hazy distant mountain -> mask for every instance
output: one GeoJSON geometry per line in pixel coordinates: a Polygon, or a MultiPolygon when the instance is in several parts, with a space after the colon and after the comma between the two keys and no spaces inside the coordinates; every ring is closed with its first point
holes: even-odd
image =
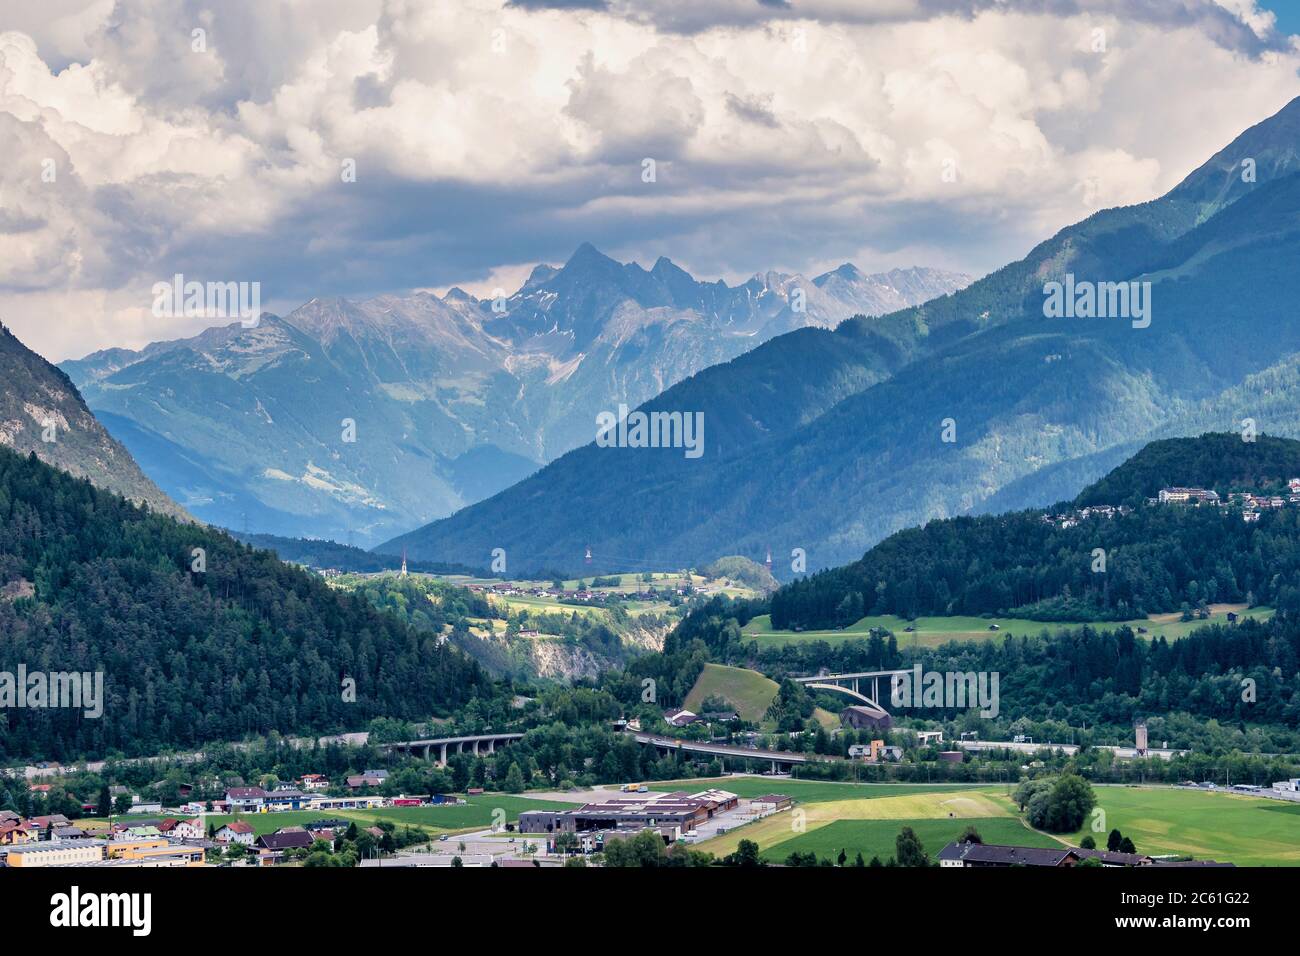
{"type": "Polygon", "coordinates": [[[203,519],[237,529],[373,543],[503,490],[557,456],[593,439],[597,412],[636,405],[704,368],[735,357],[779,333],[805,326],[831,326],[856,313],[872,314],[947,293],[970,280],[941,270],[909,269],[868,277],[849,265],[815,279],[769,272],[736,286],[699,281],[663,257],[649,270],[616,262],[584,243],[562,268],[540,265],[516,293],[503,301],[479,300],[456,288],[441,297],[426,292],[359,301],[314,299],[283,318],[265,315],[257,328],[219,327],[185,340],[156,343],[136,352],[113,348],[61,366],[81,387],[89,404],[164,488],[203,519]],[[355,441],[344,441],[347,419],[355,424],[355,441]]]}
{"type": "Polygon", "coordinates": [[[34,452],[43,461],[99,486],[173,517],[188,518],[140,469],[129,453],[96,420],[67,376],[21,344],[4,326],[0,324],[0,444],[23,454],[34,452]]]}
{"type": "MultiPolygon", "coordinates": [[[[1293,434],[1300,393],[1293,354],[1300,351],[1300,325],[1294,317],[1300,285],[1300,114],[1300,100],[1245,132],[1159,200],[1100,212],[1044,241],[1026,256],[954,294],[870,321],[850,320],[831,331],[803,328],[692,377],[645,404],[645,410],[701,412],[706,423],[705,455],[686,459],[681,449],[581,447],[511,489],[386,545],[429,560],[483,561],[492,548],[505,548],[517,567],[574,567],[591,547],[591,570],[704,563],[721,554],[763,555],[771,547],[778,576],[791,576],[793,549],[805,552],[808,571],[852,560],[890,532],[935,518],[982,509],[1002,488],[1014,489],[1018,502],[999,495],[1000,509],[1046,503],[1104,473],[1148,438],[1237,428],[1245,416],[1273,434],[1293,434]],[[1079,283],[1151,282],[1151,323],[1142,329],[1129,318],[1047,318],[1043,286],[1069,275],[1079,283]],[[946,419],[953,419],[954,441],[943,441],[946,419]]],[[[818,279],[819,289],[836,286],[835,273],[818,279]]]]}

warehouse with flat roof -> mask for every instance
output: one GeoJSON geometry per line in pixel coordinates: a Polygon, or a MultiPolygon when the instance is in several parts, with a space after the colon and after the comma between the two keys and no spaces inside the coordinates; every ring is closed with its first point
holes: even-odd
{"type": "Polygon", "coordinates": [[[664,794],[619,794],[597,803],[589,803],[575,809],[559,811],[525,811],[519,815],[519,832],[529,834],[546,834],[563,832],[580,833],[589,831],[636,827],[668,828],[679,834],[689,832],[716,814],[735,809],[739,798],[731,792],[712,789],[691,795],[683,791],[664,794]]]}

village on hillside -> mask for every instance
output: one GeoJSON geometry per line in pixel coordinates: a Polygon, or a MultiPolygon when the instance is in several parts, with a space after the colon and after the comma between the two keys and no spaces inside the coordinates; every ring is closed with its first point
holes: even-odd
{"type": "MultiPolygon", "coordinates": [[[[1241,508],[1243,521],[1250,523],[1257,522],[1264,511],[1300,505],[1300,478],[1291,478],[1288,482],[1288,492],[1285,496],[1278,494],[1264,494],[1248,491],[1229,492],[1225,497],[1213,490],[1195,487],[1172,486],[1160,489],[1156,496],[1145,499],[1148,506],[1171,505],[1188,505],[1196,507],[1241,508]]],[[[1062,528],[1070,528],[1092,517],[1110,518],[1132,514],[1133,508],[1126,505],[1094,505],[1064,512],[1046,513],[1041,517],[1044,522],[1062,528]]]]}

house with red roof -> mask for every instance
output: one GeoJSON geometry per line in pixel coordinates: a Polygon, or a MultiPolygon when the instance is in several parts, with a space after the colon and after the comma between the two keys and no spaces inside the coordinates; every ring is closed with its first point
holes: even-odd
{"type": "Polygon", "coordinates": [[[251,847],[255,841],[255,835],[253,827],[248,823],[241,821],[233,821],[222,826],[214,835],[215,841],[223,843],[238,843],[251,847]]]}

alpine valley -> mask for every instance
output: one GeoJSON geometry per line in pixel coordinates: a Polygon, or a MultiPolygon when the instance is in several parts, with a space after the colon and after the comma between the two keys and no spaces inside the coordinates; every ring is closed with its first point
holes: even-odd
{"type": "Polygon", "coordinates": [[[1300,99],[1247,130],[1158,200],[1100,211],[1054,235],[1014,262],[955,293],[878,318],[855,317],[834,328],[799,328],[677,384],[645,405],[645,409],[703,414],[707,434],[702,457],[686,458],[679,449],[581,447],[500,494],[380,547],[429,560],[485,561],[492,548],[504,548],[520,567],[572,567],[590,549],[592,567],[685,566],[720,554],[775,555],[774,573],[789,578],[803,555],[808,570],[845,563],[893,532],[937,518],[1042,505],[1067,498],[1154,439],[1212,431],[1259,430],[1282,436],[1300,435],[1293,411],[1300,398],[1300,326],[1293,313],[1300,286],[1300,99]],[[1151,283],[1142,323],[1126,318],[1048,318],[1044,310],[1045,286],[1054,281],[1077,289],[1103,283],[1151,283]]]}
{"type": "Polygon", "coordinates": [[[512,296],[477,300],[456,287],[444,294],[385,295],[363,301],[314,299],[284,317],[264,313],[256,327],[213,327],[190,339],[156,343],[138,351],[112,349],[62,364],[101,421],[161,487],[207,523],[292,537],[323,537],[369,545],[443,516],[512,485],[556,457],[593,439],[598,412],[642,402],[711,365],[725,362],[782,333],[808,326],[829,328],[852,315],[881,315],[955,291],[970,281],[962,275],[919,267],[866,276],[849,263],[814,279],[768,271],[736,286],[699,281],[664,257],[649,270],[615,261],[584,243],[562,268],[540,265],[512,296]]]}

